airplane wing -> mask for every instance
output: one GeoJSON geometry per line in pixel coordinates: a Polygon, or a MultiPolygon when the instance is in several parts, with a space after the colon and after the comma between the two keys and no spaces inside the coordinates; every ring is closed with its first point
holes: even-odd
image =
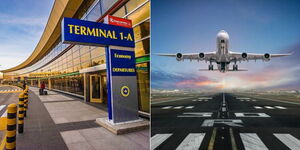
{"type": "Polygon", "coordinates": [[[228,53],[230,54],[230,61],[243,61],[254,60],[258,60],[269,61],[271,58],[280,57],[292,55],[292,53],[280,54],[271,54],[267,53],[263,54],[247,53],[233,52],[228,53]]]}
{"type": "Polygon", "coordinates": [[[163,53],[158,53],[154,55],[160,56],[175,57],[178,61],[185,60],[190,60],[207,61],[214,61],[216,58],[216,52],[205,52],[201,53],[186,53],[182,54],[182,53],[171,54],[163,53]]]}

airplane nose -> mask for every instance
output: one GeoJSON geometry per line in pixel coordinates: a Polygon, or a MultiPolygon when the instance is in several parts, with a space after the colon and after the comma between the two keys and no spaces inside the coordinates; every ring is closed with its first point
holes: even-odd
{"type": "Polygon", "coordinates": [[[229,36],[227,32],[224,30],[222,30],[218,32],[217,37],[218,40],[224,39],[225,40],[229,40],[229,36]]]}

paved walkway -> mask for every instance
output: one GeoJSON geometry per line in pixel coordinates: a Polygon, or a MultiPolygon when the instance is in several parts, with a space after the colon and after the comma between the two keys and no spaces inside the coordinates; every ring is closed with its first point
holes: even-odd
{"type": "Polygon", "coordinates": [[[66,149],[75,150],[140,150],[149,149],[149,129],[122,135],[115,135],[104,128],[95,123],[96,118],[107,116],[107,112],[85,103],[73,97],[71,97],[52,91],[48,91],[49,95],[38,96],[38,88],[30,88],[29,99],[29,108],[27,114],[27,118],[25,118],[25,123],[24,134],[17,134],[17,146],[18,150],[54,150],[64,150],[66,149]]]}

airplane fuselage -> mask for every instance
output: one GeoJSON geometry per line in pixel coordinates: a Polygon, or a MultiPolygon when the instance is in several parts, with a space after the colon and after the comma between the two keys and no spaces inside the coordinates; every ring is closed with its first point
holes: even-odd
{"type": "Polygon", "coordinates": [[[223,30],[222,30],[217,34],[216,47],[217,48],[216,55],[216,61],[218,69],[221,72],[226,72],[229,68],[230,61],[229,56],[229,36],[227,32],[223,30]]]}

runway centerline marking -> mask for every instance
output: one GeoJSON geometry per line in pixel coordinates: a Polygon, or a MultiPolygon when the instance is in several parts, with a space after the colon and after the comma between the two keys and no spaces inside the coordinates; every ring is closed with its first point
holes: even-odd
{"type": "Polygon", "coordinates": [[[161,144],[173,134],[157,134],[152,137],[151,138],[151,150],[153,150],[159,146],[161,144]]]}
{"type": "Polygon", "coordinates": [[[275,134],[273,135],[277,138],[288,147],[292,150],[299,150],[300,144],[300,140],[289,134],[275,134]]]}
{"type": "Polygon", "coordinates": [[[176,149],[177,150],[195,150],[199,149],[200,146],[204,138],[205,134],[206,133],[190,133],[181,143],[176,149]]]}
{"type": "Polygon", "coordinates": [[[276,108],[281,109],[288,109],[285,107],[279,106],[275,106],[276,108]]]}
{"type": "Polygon", "coordinates": [[[160,108],[162,109],[169,109],[173,107],[171,106],[166,106],[164,107],[160,108]]]}
{"type": "Polygon", "coordinates": [[[270,109],[276,109],[274,107],[268,106],[264,106],[265,108],[270,109]]]}
{"type": "Polygon", "coordinates": [[[193,109],[195,107],[193,106],[186,106],[185,109],[193,109]]]}
{"type": "Polygon", "coordinates": [[[252,106],[256,109],[264,109],[262,107],[258,106],[252,106]]]}
{"type": "Polygon", "coordinates": [[[257,135],[258,134],[252,133],[240,133],[240,136],[244,145],[245,150],[268,150],[268,149],[265,145],[257,135]]]}
{"type": "Polygon", "coordinates": [[[173,107],[173,109],[180,109],[184,107],[185,106],[175,106],[177,107],[173,107]]]}

